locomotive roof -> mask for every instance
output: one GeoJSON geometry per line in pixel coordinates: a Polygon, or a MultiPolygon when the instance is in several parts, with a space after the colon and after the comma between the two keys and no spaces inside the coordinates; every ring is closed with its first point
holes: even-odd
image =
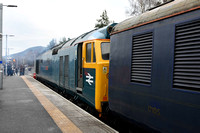
{"type": "Polygon", "coordinates": [[[117,24],[113,29],[112,34],[116,34],[116,33],[128,30],[133,28],[136,27],[146,24],[156,21],[167,18],[167,16],[172,16],[180,14],[178,13],[183,13],[188,10],[193,9],[193,10],[198,9],[200,8],[200,0],[176,0],[174,1],[169,3],[154,9],[146,12],[138,16],[135,16],[125,20],[120,23],[117,24]]]}
{"type": "Polygon", "coordinates": [[[57,54],[60,49],[70,47],[68,46],[73,46],[77,44],[88,40],[99,39],[109,39],[110,37],[110,32],[107,32],[112,30],[112,29],[116,24],[117,23],[114,23],[109,25],[99,29],[95,29],[86,33],[83,34],[76,38],[71,39],[67,41],[66,42],[59,45],[54,46],[52,49],[42,54],[49,53],[47,52],[52,51],[52,55],[53,55],[57,54]]]}
{"type": "Polygon", "coordinates": [[[110,37],[110,33],[106,32],[110,29],[109,28],[114,26],[115,24],[116,26],[116,23],[112,23],[114,24],[111,24],[102,28],[98,29],[95,29],[85,33],[76,38],[72,39],[66,43],[63,47],[73,46],[77,44],[88,40],[99,39],[109,39],[110,37]]]}
{"type": "Polygon", "coordinates": [[[68,47],[72,44],[75,39],[76,38],[74,38],[70,40],[65,43],[63,47],[68,47]]]}

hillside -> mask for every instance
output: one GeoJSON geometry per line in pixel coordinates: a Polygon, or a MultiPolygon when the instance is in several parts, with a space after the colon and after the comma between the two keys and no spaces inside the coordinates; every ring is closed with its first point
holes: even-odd
{"type": "Polygon", "coordinates": [[[41,53],[45,50],[46,50],[46,47],[38,46],[34,47],[32,47],[25,50],[21,52],[14,54],[10,55],[10,56],[12,60],[15,59],[15,62],[16,66],[20,66],[22,64],[30,66],[33,66],[34,64],[34,59],[41,53]]]}

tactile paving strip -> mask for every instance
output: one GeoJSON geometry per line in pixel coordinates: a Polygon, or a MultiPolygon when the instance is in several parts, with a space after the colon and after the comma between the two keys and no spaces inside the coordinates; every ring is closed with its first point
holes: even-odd
{"type": "Polygon", "coordinates": [[[22,78],[30,89],[40,102],[52,118],[61,130],[64,133],[82,133],[82,131],[71,122],[60,110],[45,97],[31,82],[27,80],[28,79],[24,76],[22,76],[22,78]]]}

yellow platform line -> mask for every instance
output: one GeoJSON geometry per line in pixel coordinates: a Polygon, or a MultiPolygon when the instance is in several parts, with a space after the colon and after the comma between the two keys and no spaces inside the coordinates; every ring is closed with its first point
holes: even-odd
{"type": "Polygon", "coordinates": [[[82,133],[82,131],[71,122],[57,107],[50,101],[35,87],[25,76],[21,76],[22,78],[30,89],[40,102],[42,105],[46,110],[63,133],[82,133]]]}

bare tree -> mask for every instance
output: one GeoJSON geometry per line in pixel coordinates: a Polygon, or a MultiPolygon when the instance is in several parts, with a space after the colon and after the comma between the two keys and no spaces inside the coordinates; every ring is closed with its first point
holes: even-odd
{"type": "Polygon", "coordinates": [[[169,0],[129,0],[130,7],[126,10],[126,14],[131,15],[129,16],[138,15],[145,12],[146,11],[151,8],[159,5],[163,3],[163,2],[167,2],[169,0]]]}

